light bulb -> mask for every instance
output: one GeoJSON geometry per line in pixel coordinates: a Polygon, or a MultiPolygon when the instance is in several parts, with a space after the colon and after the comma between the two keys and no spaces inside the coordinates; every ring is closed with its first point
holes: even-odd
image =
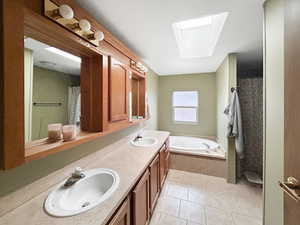
{"type": "Polygon", "coordinates": [[[142,63],[140,62],[139,61],[136,65],[137,67],[141,69],[142,67],[142,63]]]}
{"type": "Polygon", "coordinates": [[[59,5],[59,10],[58,8],[60,16],[66,19],[70,19],[69,20],[73,19],[74,15],[74,13],[71,7],[65,4],[64,4],[60,6],[59,5]]]}
{"type": "Polygon", "coordinates": [[[79,26],[81,30],[85,32],[90,31],[91,27],[91,25],[89,21],[85,19],[81,19],[79,22],[79,26]]]}
{"type": "Polygon", "coordinates": [[[97,41],[101,41],[104,40],[104,36],[105,37],[103,32],[101,31],[97,31],[94,33],[94,37],[97,41]]]}

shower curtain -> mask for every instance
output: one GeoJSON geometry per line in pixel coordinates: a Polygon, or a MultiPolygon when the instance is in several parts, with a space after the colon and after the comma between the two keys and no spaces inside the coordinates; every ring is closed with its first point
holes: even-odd
{"type": "Polygon", "coordinates": [[[80,87],[69,87],[68,92],[68,120],[69,124],[79,125],[80,123],[80,116],[81,100],[80,91],[80,87]]]}

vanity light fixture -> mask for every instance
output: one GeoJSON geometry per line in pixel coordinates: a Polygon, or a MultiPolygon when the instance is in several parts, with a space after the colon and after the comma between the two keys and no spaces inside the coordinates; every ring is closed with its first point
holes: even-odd
{"type": "Polygon", "coordinates": [[[141,69],[143,65],[142,64],[141,62],[137,62],[136,65],[139,69],[141,69]]]}
{"type": "Polygon", "coordinates": [[[79,30],[86,32],[90,31],[91,27],[91,25],[89,21],[85,19],[83,19],[78,22],[71,25],[70,24],[70,28],[74,31],[81,31],[79,30]]]}
{"type": "Polygon", "coordinates": [[[101,31],[95,31],[94,33],[87,36],[89,40],[95,40],[100,41],[104,40],[105,36],[103,32],[101,31]]]}
{"type": "Polygon", "coordinates": [[[85,19],[81,19],[79,22],[79,26],[82,31],[86,32],[90,31],[91,27],[91,25],[89,21],[85,19]]]}
{"type": "Polygon", "coordinates": [[[99,41],[100,41],[104,40],[105,36],[103,32],[101,31],[96,31],[94,34],[95,39],[99,41]]]}
{"type": "Polygon", "coordinates": [[[104,39],[104,34],[100,31],[93,27],[90,21],[84,17],[80,17],[80,15],[75,14],[76,12],[68,5],[64,4],[60,5],[60,3],[65,1],[51,0],[44,0],[44,15],[53,21],[59,24],[73,33],[79,36],[95,46],[99,46],[99,42],[104,39]]]}
{"type": "Polygon", "coordinates": [[[65,4],[64,4],[60,6],[56,9],[52,11],[52,15],[51,16],[56,20],[60,18],[62,18],[70,20],[74,18],[74,14],[73,9],[69,6],[65,4]]]}
{"type": "Polygon", "coordinates": [[[131,67],[140,72],[146,73],[148,72],[148,68],[140,62],[136,62],[132,60],[131,61],[131,67]]]}

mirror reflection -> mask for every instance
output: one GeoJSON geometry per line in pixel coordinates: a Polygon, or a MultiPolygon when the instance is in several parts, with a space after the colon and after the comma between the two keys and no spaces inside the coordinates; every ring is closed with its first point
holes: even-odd
{"type": "Polygon", "coordinates": [[[80,99],[80,78],[81,58],[59,49],[36,40],[29,37],[24,37],[24,76],[25,116],[25,143],[48,137],[48,125],[54,124],[71,125],[76,125],[78,130],[80,126],[80,110],[81,106],[80,99]]]}

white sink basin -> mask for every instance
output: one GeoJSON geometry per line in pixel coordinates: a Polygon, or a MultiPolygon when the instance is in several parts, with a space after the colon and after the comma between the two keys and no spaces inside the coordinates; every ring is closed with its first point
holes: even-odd
{"type": "Polygon", "coordinates": [[[119,185],[119,178],[118,174],[114,171],[107,169],[99,168],[101,169],[96,169],[88,170],[83,172],[85,177],[81,179],[71,186],[66,188],[64,185],[66,180],[61,183],[50,193],[45,202],[44,206],[47,213],[53,216],[59,217],[63,217],[75,215],[86,211],[98,205],[105,200],[111,196],[119,185]]]}
{"type": "Polygon", "coordinates": [[[143,137],[140,139],[136,140],[132,140],[131,143],[136,146],[141,147],[147,147],[152,146],[158,143],[157,142],[158,140],[156,138],[152,137],[143,137]]]}

